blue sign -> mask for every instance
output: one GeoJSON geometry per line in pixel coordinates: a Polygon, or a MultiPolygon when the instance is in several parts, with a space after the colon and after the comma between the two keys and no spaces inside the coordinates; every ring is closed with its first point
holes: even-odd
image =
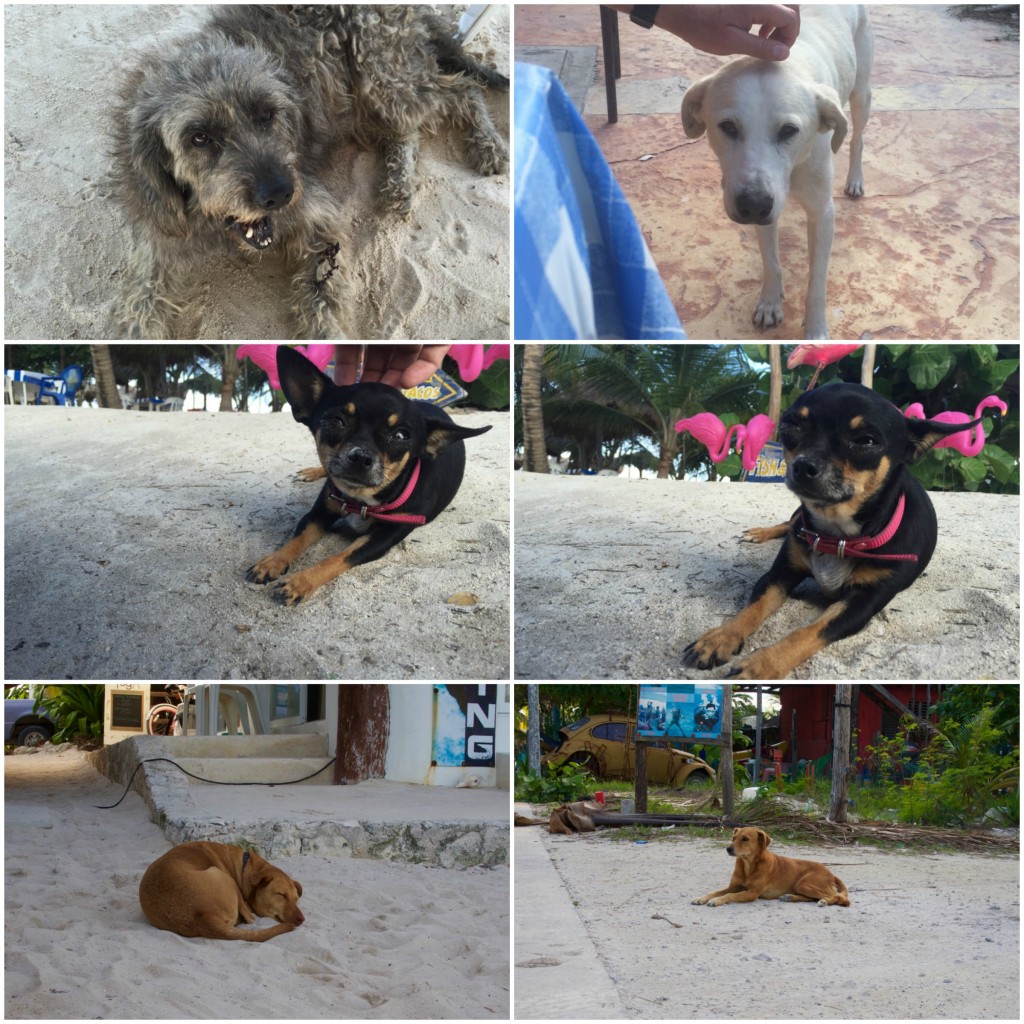
{"type": "Polygon", "coordinates": [[[644,738],[664,738],[694,741],[710,741],[721,739],[723,689],[720,685],[699,683],[689,684],[640,684],[637,735],[644,738]]]}
{"type": "Polygon", "coordinates": [[[744,479],[748,482],[785,482],[786,470],[783,447],[779,442],[770,441],[765,443],[759,454],[754,468],[745,475],[744,479]]]}

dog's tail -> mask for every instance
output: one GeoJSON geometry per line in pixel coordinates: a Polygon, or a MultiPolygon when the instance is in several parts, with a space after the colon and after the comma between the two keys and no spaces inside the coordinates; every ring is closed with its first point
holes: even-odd
{"type": "Polygon", "coordinates": [[[441,70],[447,74],[463,73],[475,78],[489,87],[499,89],[507,89],[510,83],[508,77],[493,69],[477,61],[466,53],[459,45],[453,42],[453,48],[448,54],[438,51],[438,64],[441,70]]]}
{"type": "Polygon", "coordinates": [[[478,61],[465,52],[460,41],[452,35],[452,26],[447,20],[437,15],[427,17],[431,41],[439,69],[445,74],[465,74],[478,80],[489,87],[506,90],[510,85],[508,77],[478,61]]]}

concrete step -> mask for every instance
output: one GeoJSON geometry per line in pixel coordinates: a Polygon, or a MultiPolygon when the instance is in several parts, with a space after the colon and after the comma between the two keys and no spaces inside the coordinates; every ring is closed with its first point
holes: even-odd
{"type": "MultiPolygon", "coordinates": [[[[274,784],[294,782],[311,775],[324,767],[328,759],[324,757],[247,757],[243,759],[232,757],[175,757],[176,762],[189,773],[209,782],[244,782],[274,784]]],[[[333,775],[332,768],[328,767],[312,778],[306,779],[304,785],[331,785],[333,775]]],[[[190,784],[202,784],[193,779],[189,779],[190,784]]]]}
{"type": "Polygon", "coordinates": [[[173,737],[166,741],[170,756],[189,758],[324,758],[328,757],[328,736],[321,733],[297,733],[272,735],[203,737],[197,736],[173,737]]]}

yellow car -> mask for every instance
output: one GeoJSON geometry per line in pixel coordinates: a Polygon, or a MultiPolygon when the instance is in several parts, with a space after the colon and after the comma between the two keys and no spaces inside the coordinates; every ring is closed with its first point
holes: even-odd
{"type": "MultiPolygon", "coordinates": [[[[600,714],[582,718],[559,730],[559,746],[541,758],[542,765],[579,764],[598,778],[634,778],[634,737],[636,726],[636,718],[610,714],[600,714]]],[[[647,753],[648,781],[678,788],[694,782],[714,781],[715,773],[711,766],[695,755],[666,745],[650,745],[647,753]]]]}

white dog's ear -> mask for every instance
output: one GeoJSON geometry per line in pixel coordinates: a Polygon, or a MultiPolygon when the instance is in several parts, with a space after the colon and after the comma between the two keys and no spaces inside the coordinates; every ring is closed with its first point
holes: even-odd
{"type": "Polygon", "coordinates": [[[833,131],[831,146],[833,154],[838,152],[847,134],[848,124],[837,95],[834,90],[819,88],[816,97],[817,109],[819,120],[819,132],[833,131]]]}
{"type": "Polygon", "coordinates": [[[695,83],[688,88],[683,99],[681,109],[681,119],[686,136],[690,138],[698,138],[704,133],[706,126],[702,113],[703,102],[709,80],[705,78],[695,83]]]}

